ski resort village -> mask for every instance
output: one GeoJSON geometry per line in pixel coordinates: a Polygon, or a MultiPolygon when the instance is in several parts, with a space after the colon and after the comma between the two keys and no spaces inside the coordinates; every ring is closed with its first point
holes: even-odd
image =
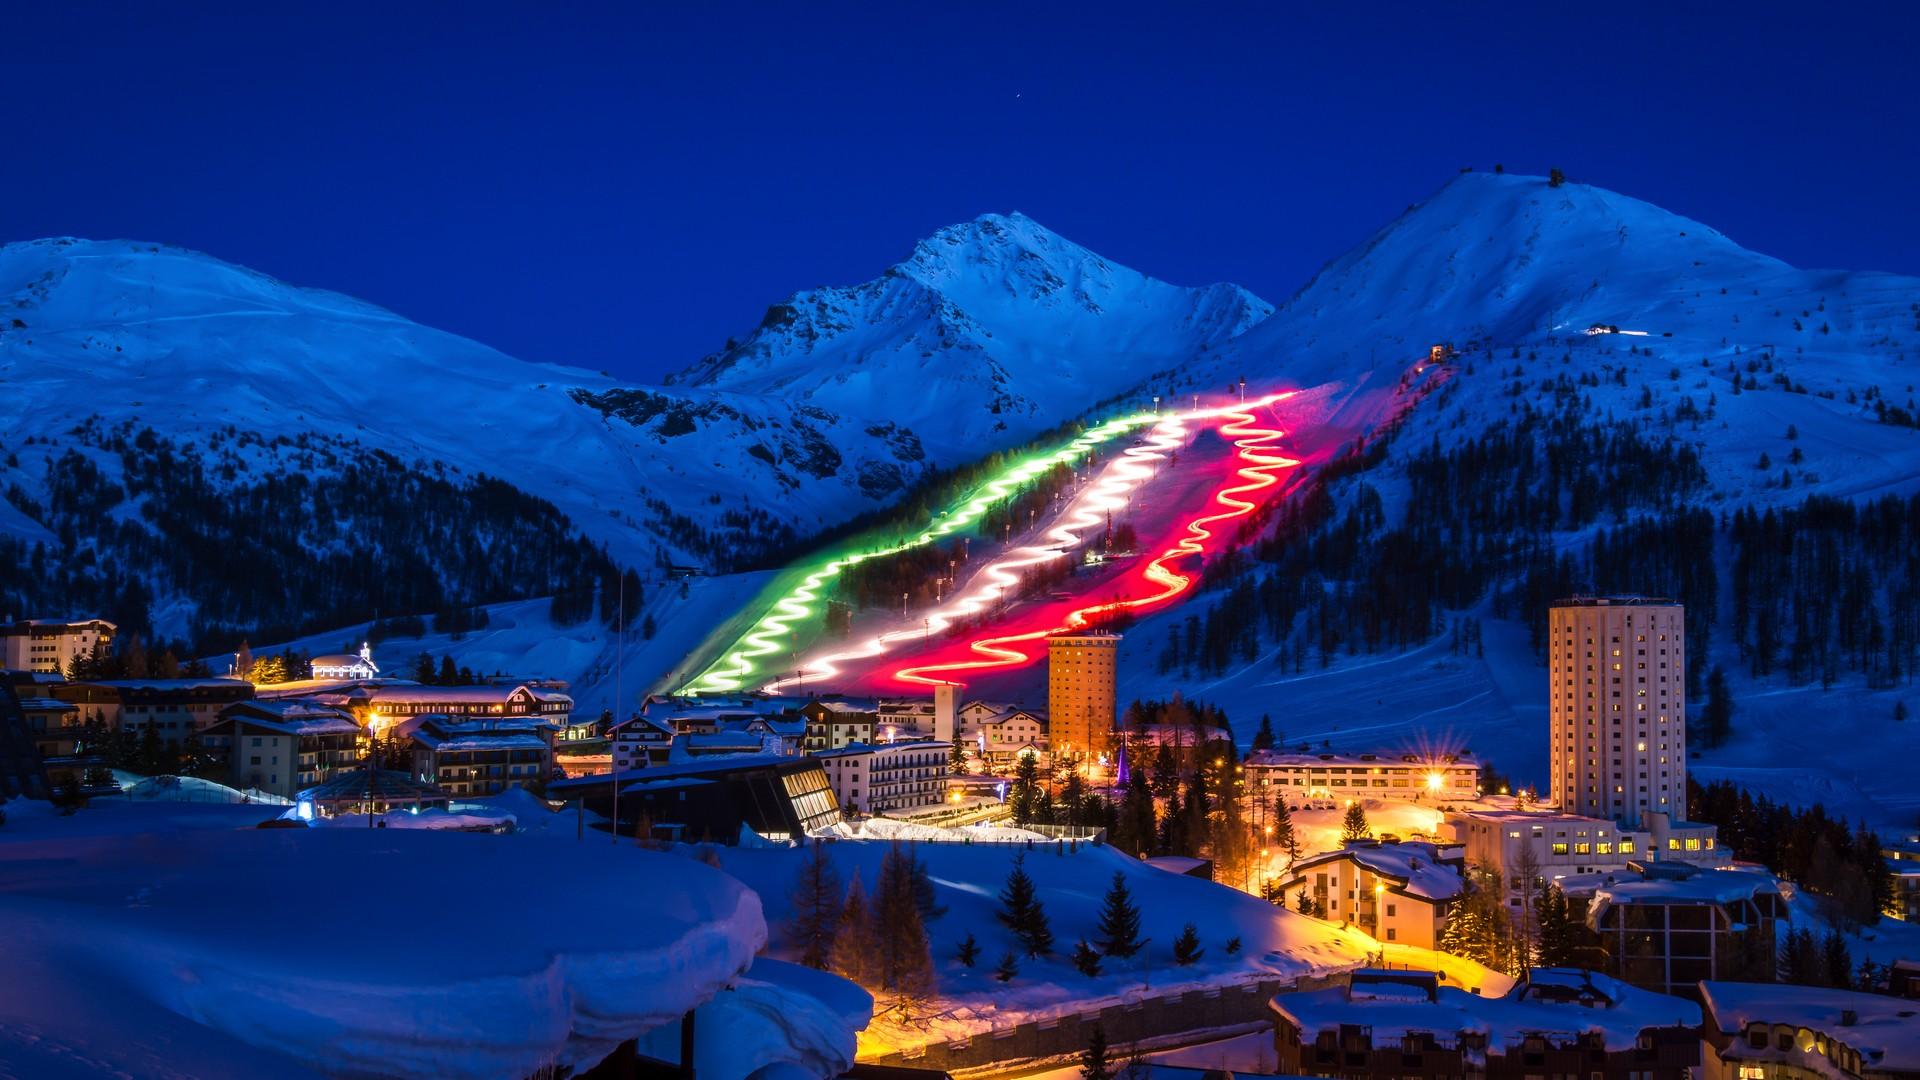
{"type": "Polygon", "coordinates": [[[0,200],[0,1080],[1920,1080],[1920,214],[1918,7],[1474,5],[270,4],[165,6],[75,0],[6,12],[7,198],[0,200]]]}

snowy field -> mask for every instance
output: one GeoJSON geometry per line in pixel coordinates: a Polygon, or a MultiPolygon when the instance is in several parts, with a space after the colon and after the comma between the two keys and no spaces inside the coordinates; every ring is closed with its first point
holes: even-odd
{"type": "MultiPolygon", "coordinates": [[[[1145,996],[1260,977],[1291,976],[1358,964],[1375,945],[1369,937],[1277,908],[1235,889],[1149,867],[1103,846],[1036,845],[1024,857],[1055,936],[1053,954],[1032,960],[1018,956],[1019,974],[1006,984],[993,977],[1001,956],[1017,944],[997,919],[998,893],[1024,845],[918,843],[913,850],[927,865],[944,913],[929,925],[942,1009],[908,1024],[883,1014],[861,1039],[862,1053],[877,1053],[1145,996]],[[1096,938],[1102,900],[1116,872],[1123,874],[1142,914],[1142,936],[1151,942],[1139,956],[1120,963],[1110,959],[1099,977],[1083,976],[1069,961],[1076,940],[1096,938]],[[1188,921],[1197,925],[1205,955],[1189,968],[1172,962],[1171,944],[1188,921]],[[970,933],[980,945],[980,958],[971,969],[958,963],[955,951],[970,933]],[[1226,952],[1228,939],[1238,936],[1242,946],[1237,956],[1226,952]]],[[[775,955],[791,955],[782,930],[792,915],[790,894],[806,854],[798,850],[720,849],[721,867],[759,892],[765,905],[775,955]]],[[[856,872],[870,894],[888,843],[838,840],[827,845],[844,887],[856,872]]]]}
{"type": "MultiPolygon", "coordinates": [[[[702,1065],[714,1076],[742,1076],[781,1060],[812,1076],[836,1076],[851,1060],[855,1030],[865,1025],[870,999],[845,981],[755,959],[767,936],[759,898],[741,883],[693,859],[620,845],[573,843],[571,826],[506,836],[407,829],[256,827],[281,809],[206,803],[107,803],[68,817],[16,799],[0,832],[0,941],[0,1075],[37,1078],[272,1076],[522,1078],[547,1068],[589,1066],[626,1039],[666,1026],[669,1057],[682,1013],[700,1006],[702,1065]]],[[[527,799],[507,807],[526,817],[527,799]]]]}

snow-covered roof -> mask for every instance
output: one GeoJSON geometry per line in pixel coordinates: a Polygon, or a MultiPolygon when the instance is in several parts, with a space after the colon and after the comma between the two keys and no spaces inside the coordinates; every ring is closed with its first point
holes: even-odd
{"type": "Polygon", "coordinates": [[[693,733],[677,737],[687,748],[699,750],[738,749],[749,751],[758,751],[762,746],[761,737],[753,733],[741,731],[722,731],[709,733],[693,733]]]}
{"type": "Polygon", "coordinates": [[[887,743],[852,743],[842,747],[812,752],[812,756],[819,758],[829,758],[861,756],[897,751],[920,750],[950,750],[952,743],[936,740],[916,740],[887,743]]]}
{"type": "Polygon", "coordinates": [[[818,699],[813,703],[830,712],[840,715],[854,715],[877,714],[878,708],[874,701],[818,699]]]}
{"type": "Polygon", "coordinates": [[[297,714],[279,718],[241,713],[231,713],[223,717],[208,729],[209,731],[224,725],[245,726],[300,737],[336,734],[358,734],[362,728],[349,717],[332,710],[306,715],[297,714]]]}
{"type": "Polygon", "coordinates": [[[20,708],[28,712],[78,712],[78,706],[50,698],[38,697],[19,698],[20,708]]]}
{"type": "Polygon", "coordinates": [[[1824,1034],[1858,1051],[1866,1067],[1881,1073],[1920,1073],[1920,1001],[1877,994],[1811,986],[1704,981],[1700,985],[1710,1022],[1724,1035],[1738,1036],[1751,1024],[1785,1025],[1824,1034]]]}
{"type": "Polygon", "coordinates": [[[675,734],[673,727],[660,720],[646,716],[635,716],[608,726],[608,735],[627,733],[637,735],[645,735],[649,733],[670,738],[675,734]]]}
{"type": "Polygon", "coordinates": [[[417,730],[411,735],[414,741],[428,749],[442,752],[484,750],[530,750],[543,751],[549,748],[547,742],[538,735],[509,732],[494,732],[490,731],[468,732],[456,729],[451,733],[443,735],[431,730],[417,730]]]}
{"type": "Polygon", "coordinates": [[[1595,912],[1607,906],[1631,904],[1726,904],[1752,898],[1759,894],[1777,891],[1779,882],[1771,874],[1740,869],[1702,868],[1680,863],[1630,864],[1641,868],[1615,871],[1605,876],[1612,881],[1604,881],[1591,889],[1595,912]]]}
{"type": "Polygon", "coordinates": [[[224,689],[231,690],[243,688],[252,691],[252,685],[244,680],[228,678],[182,678],[178,679],[143,679],[83,680],[81,684],[129,690],[177,691],[211,689],[224,689]]]}
{"type": "Polygon", "coordinates": [[[368,687],[361,692],[370,703],[469,703],[504,704],[517,693],[524,693],[539,701],[572,703],[572,698],[564,693],[523,683],[508,684],[487,684],[460,686],[386,685],[368,687]]]}
{"type": "Polygon", "coordinates": [[[1266,750],[1257,750],[1249,753],[1244,760],[1245,765],[1251,767],[1308,767],[1405,765],[1409,764],[1437,768],[1454,767],[1476,767],[1478,763],[1471,753],[1464,752],[1436,755],[1397,751],[1365,752],[1325,752],[1266,750]]]}
{"type": "Polygon", "coordinates": [[[1297,862],[1289,873],[1290,880],[1299,878],[1312,868],[1336,861],[1350,860],[1379,877],[1396,881],[1400,890],[1411,896],[1433,901],[1449,900],[1463,892],[1466,884],[1457,870],[1441,862],[1434,845],[1418,842],[1381,843],[1360,841],[1337,851],[1324,853],[1297,862]]]}
{"type": "Polygon", "coordinates": [[[1608,1049],[1631,1049],[1640,1033],[1649,1028],[1698,1026],[1701,1014],[1698,1004],[1634,987],[1597,973],[1592,982],[1614,1004],[1604,1006],[1521,998],[1518,988],[1499,998],[1486,998],[1452,986],[1440,987],[1432,994],[1410,985],[1401,993],[1388,981],[1367,981],[1352,994],[1347,987],[1278,995],[1272,1002],[1273,1009],[1295,1024],[1309,1042],[1317,1032],[1349,1024],[1371,1027],[1374,1047],[1388,1045],[1410,1033],[1423,1032],[1444,1040],[1464,1032],[1485,1034],[1490,1046],[1507,1047],[1532,1034],[1571,1036],[1591,1031],[1602,1033],[1608,1049]]]}

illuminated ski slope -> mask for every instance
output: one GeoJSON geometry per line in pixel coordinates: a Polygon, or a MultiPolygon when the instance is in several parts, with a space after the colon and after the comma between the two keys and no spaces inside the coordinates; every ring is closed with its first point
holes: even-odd
{"type": "Polygon", "coordinates": [[[898,544],[834,557],[805,576],[798,585],[774,600],[769,611],[699,676],[680,689],[683,694],[732,693],[744,689],[759,671],[765,658],[781,652],[781,638],[797,626],[822,614],[818,604],[822,587],[848,566],[930,543],[970,525],[995,504],[1012,496],[1024,485],[1056,465],[1078,460],[1098,445],[1155,420],[1154,414],[1140,413],[1111,420],[1087,431],[1060,448],[1024,459],[970,493],[966,499],[934,520],[926,529],[898,544]]]}
{"type": "Polygon", "coordinates": [[[966,646],[967,658],[909,665],[894,670],[891,677],[897,682],[926,685],[955,682],[959,676],[1032,663],[1044,653],[1044,640],[1052,634],[1086,629],[1118,612],[1142,610],[1170,602],[1193,587],[1196,576],[1174,570],[1172,565],[1218,548],[1227,538],[1214,527],[1251,514],[1279,488],[1281,471],[1299,466],[1301,461],[1267,451],[1285,434],[1279,428],[1260,426],[1258,412],[1292,395],[1276,394],[1244,406],[1213,411],[1214,415],[1231,419],[1220,432],[1234,439],[1238,461],[1245,463],[1231,472],[1231,481],[1214,493],[1212,503],[1224,508],[1195,517],[1184,523],[1178,540],[1131,576],[1152,587],[1146,595],[1074,607],[1037,628],[1016,633],[976,638],[966,646]]]}
{"type": "MultiPolygon", "coordinates": [[[[1140,443],[1130,447],[1094,483],[1081,493],[1043,537],[1045,542],[1013,548],[988,564],[961,595],[919,614],[902,628],[870,637],[853,646],[806,658],[796,674],[770,683],[765,688],[771,691],[850,678],[871,678],[854,669],[900,647],[927,643],[959,621],[986,613],[1019,585],[1022,569],[1064,557],[1107,523],[1109,512],[1125,508],[1130,493],[1153,476],[1157,465],[1185,442],[1190,425],[1232,421],[1222,426],[1222,434],[1239,437],[1235,456],[1262,469],[1292,467],[1292,459],[1257,454],[1256,447],[1281,436],[1279,430],[1245,428],[1256,421],[1257,412],[1293,396],[1290,392],[1274,394],[1245,404],[1195,409],[1163,418],[1140,443]]],[[[1131,603],[1143,605],[1161,603],[1186,590],[1186,583],[1172,589],[1155,579],[1159,593],[1131,603]]],[[[1255,490],[1277,482],[1267,475],[1264,483],[1251,481],[1228,491],[1255,490]]],[[[1252,505],[1222,516],[1239,516],[1252,510],[1252,505]]],[[[1176,557],[1170,548],[1156,563],[1176,557]]],[[[1254,477],[1252,469],[1241,469],[1235,475],[1254,477]]],[[[1223,501],[1230,492],[1218,492],[1214,501],[1223,501]]],[[[1189,528],[1215,517],[1187,523],[1189,528]]],[[[1082,614],[1098,614],[1092,605],[1082,614]]],[[[1058,626],[1038,633],[1058,632],[1058,626]]],[[[925,684],[926,679],[903,680],[925,684]]]]}

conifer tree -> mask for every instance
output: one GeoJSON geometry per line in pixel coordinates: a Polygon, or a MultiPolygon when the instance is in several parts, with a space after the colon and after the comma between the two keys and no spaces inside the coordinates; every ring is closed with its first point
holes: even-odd
{"type": "Polygon", "coordinates": [[[1097,941],[1103,954],[1123,958],[1131,957],[1139,950],[1140,912],[1132,900],[1123,872],[1116,871],[1105,897],[1098,927],[1097,941]]]}
{"type": "Polygon", "coordinates": [[[1289,868],[1297,861],[1299,854],[1299,839],[1291,817],[1291,812],[1284,795],[1276,795],[1271,819],[1273,829],[1272,844],[1287,855],[1287,864],[1289,868]]]}
{"type": "Polygon", "coordinates": [[[950,772],[957,776],[968,774],[967,758],[964,741],[957,738],[952,742],[949,764],[950,772]]]}
{"type": "Polygon", "coordinates": [[[1363,807],[1357,799],[1347,809],[1343,820],[1342,833],[1342,843],[1351,843],[1355,841],[1372,837],[1372,831],[1363,807]]]}
{"type": "Polygon", "coordinates": [[[914,859],[903,844],[895,840],[884,857],[874,899],[874,923],[879,946],[878,979],[880,986],[904,998],[921,999],[930,993],[932,969],[930,945],[920,913],[914,871],[914,859]]]}
{"type": "Polygon", "coordinates": [[[1822,950],[1825,972],[1825,985],[1840,988],[1851,988],[1853,984],[1853,966],[1846,940],[1840,933],[1830,930],[1825,937],[1822,950]]]}
{"type": "Polygon", "coordinates": [[[814,840],[797,879],[791,897],[795,913],[789,925],[789,936],[801,947],[800,962],[808,967],[826,971],[831,962],[843,904],[843,893],[837,872],[821,841],[814,840]]]}
{"type": "Polygon", "coordinates": [[[1023,946],[1028,957],[1032,958],[1051,951],[1053,938],[1047,918],[1039,901],[1031,878],[1024,868],[1024,854],[1016,858],[1000,897],[1002,908],[998,915],[1001,922],[1011,930],[1023,946]]]}
{"type": "Polygon", "coordinates": [[[1304,886],[1296,893],[1296,910],[1303,915],[1314,915],[1314,901],[1304,886]]]}
{"type": "Polygon", "coordinates": [[[1136,767],[1131,770],[1121,804],[1117,846],[1131,855],[1139,855],[1153,848],[1157,840],[1157,818],[1154,796],[1148,784],[1145,768],[1136,767]]]}
{"type": "Polygon", "coordinates": [[[1072,954],[1072,963],[1084,976],[1093,977],[1100,975],[1101,957],[1100,952],[1091,947],[1084,939],[1080,939],[1076,944],[1072,954]]]}
{"type": "Polygon", "coordinates": [[[1115,1080],[1108,1054],[1107,1038],[1103,1025],[1096,1023],[1089,1036],[1088,1045],[1082,1056],[1081,1065],[1081,1080],[1115,1080]]]}
{"type": "Polygon", "coordinates": [[[1230,956],[1237,955],[1240,951],[1242,947],[1242,939],[1237,935],[1229,938],[1225,944],[1225,953],[1230,956]]]}
{"type": "Polygon", "coordinates": [[[858,874],[855,873],[849,886],[831,954],[832,968],[836,973],[864,986],[878,987],[880,973],[877,968],[880,944],[872,912],[858,874]]]}
{"type": "Polygon", "coordinates": [[[1004,983],[1012,981],[1018,974],[1018,967],[1015,953],[1009,949],[1003,956],[995,970],[995,978],[999,981],[1004,983]]]}
{"type": "Polygon", "coordinates": [[[1707,686],[1708,697],[1701,718],[1706,742],[1709,748],[1717,748],[1724,744],[1732,730],[1733,705],[1725,672],[1719,665],[1715,665],[1709,676],[1707,686]]]}
{"type": "Polygon", "coordinates": [[[1018,824],[1029,824],[1041,821],[1040,802],[1046,797],[1039,780],[1039,771],[1036,755],[1024,753],[1018,756],[1015,777],[1009,802],[1012,808],[1014,821],[1018,824]]]}
{"type": "Polygon", "coordinates": [[[913,844],[909,842],[907,848],[910,861],[915,902],[923,923],[930,923],[946,913],[947,908],[937,903],[937,891],[925,861],[919,858],[913,844]]]}
{"type": "Polygon", "coordinates": [[[975,937],[970,931],[958,947],[956,957],[963,967],[972,968],[978,960],[980,948],[975,937]]]}
{"type": "Polygon", "coordinates": [[[1192,923],[1187,923],[1173,943],[1174,961],[1181,966],[1188,966],[1198,961],[1205,951],[1200,946],[1196,926],[1192,923]]]}
{"type": "Polygon", "coordinates": [[[1276,737],[1273,729],[1270,715],[1262,714],[1258,728],[1251,745],[1251,749],[1256,751],[1272,749],[1276,742],[1276,737]]]}

